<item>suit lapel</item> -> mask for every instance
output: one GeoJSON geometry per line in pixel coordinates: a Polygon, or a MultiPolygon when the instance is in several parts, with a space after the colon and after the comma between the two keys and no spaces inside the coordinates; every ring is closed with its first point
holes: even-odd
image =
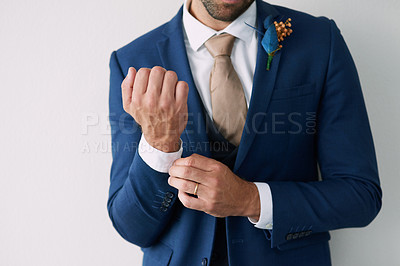
{"type": "Polygon", "coordinates": [[[210,158],[210,152],[206,145],[208,142],[208,138],[206,132],[205,118],[202,108],[202,103],[193,79],[188,59],[184,42],[182,20],[183,8],[182,6],[178,13],[165,27],[163,33],[165,35],[165,39],[160,40],[157,44],[159,53],[163,64],[165,68],[176,72],[180,81],[181,80],[187,82],[189,86],[188,105],[188,123],[183,133],[182,137],[187,139],[185,146],[189,151],[191,153],[197,153],[210,158]]]}
{"type": "MultiPolygon", "coordinates": [[[[268,55],[261,45],[262,35],[258,32],[258,45],[256,69],[253,80],[253,85],[251,99],[244,129],[239,147],[234,169],[234,171],[237,171],[241,165],[249,151],[253,141],[264,118],[269,104],[274,87],[280,60],[281,51],[275,55],[269,71],[266,70],[268,55]]],[[[258,31],[265,32],[263,25],[265,18],[269,15],[278,16],[279,12],[272,6],[260,0],[257,0],[257,15],[258,31]]]]}

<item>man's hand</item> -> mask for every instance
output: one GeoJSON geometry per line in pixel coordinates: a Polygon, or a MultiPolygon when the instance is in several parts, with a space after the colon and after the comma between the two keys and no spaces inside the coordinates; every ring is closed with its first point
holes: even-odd
{"type": "Polygon", "coordinates": [[[165,152],[173,152],[179,150],[180,146],[180,137],[187,123],[188,114],[187,108],[188,86],[186,82],[180,81],[178,83],[178,78],[175,72],[171,71],[167,71],[161,67],[155,67],[151,69],[143,68],[136,72],[135,68],[131,67],[121,86],[122,90],[123,109],[130,114],[141,127],[144,136],[147,142],[153,147],[165,152]]]}
{"type": "Polygon", "coordinates": [[[258,221],[260,213],[260,203],[258,190],[255,184],[244,180],[235,175],[227,166],[217,161],[197,154],[194,154],[188,157],[176,160],[169,171],[170,177],[168,183],[179,190],[178,196],[183,205],[188,208],[202,211],[216,217],[237,216],[246,216],[258,221]],[[188,195],[187,193],[193,194],[197,183],[199,183],[197,194],[197,198],[188,195]]]}

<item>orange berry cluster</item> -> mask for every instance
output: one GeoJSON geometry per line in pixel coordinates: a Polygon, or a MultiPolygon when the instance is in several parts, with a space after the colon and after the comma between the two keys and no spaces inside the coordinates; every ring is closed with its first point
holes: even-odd
{"type": "MultiPolygon", "coordinates": [[[[291,18],[288,18],[285,23],[283,22],[279,22],[274,21],[274,23],[278,36],[278,41],[281,42],[285,39],[283,38],[290,36],[293,31],[293,30],[289,28],[292,26],[291,23],[291,18]]],[[[279,45],[279,48],[282,48],[282,45],[279,45]]]]}

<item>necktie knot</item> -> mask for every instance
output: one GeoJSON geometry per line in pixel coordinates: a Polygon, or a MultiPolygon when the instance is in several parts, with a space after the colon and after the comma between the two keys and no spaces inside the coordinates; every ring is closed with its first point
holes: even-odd
{"type": "Polygon", "coordinates": [[[235,37],[227,33],[224,33],[219,35],[215,35],[205,42],[205,46],[210,53],[214,58],[218,56],[230,56],[232,52],[233,44],[234,46],[235,37]]]}

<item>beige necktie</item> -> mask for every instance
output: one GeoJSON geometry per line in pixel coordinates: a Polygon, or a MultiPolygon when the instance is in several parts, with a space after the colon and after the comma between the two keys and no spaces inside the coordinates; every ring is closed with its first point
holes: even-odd
{"type": "Polygon", "coordinates": [[[212,37],[204,44],[214,59],[214,65],[210,77],[210,86],[212,110],[214,123],[220,132],[228,141],[237,146],[239,145],[245,122],[247,111],[247,106],[242,85],[240,80],[233,66],[230,58],[235,38],[234,36],[226,33],[212,37]]]}

